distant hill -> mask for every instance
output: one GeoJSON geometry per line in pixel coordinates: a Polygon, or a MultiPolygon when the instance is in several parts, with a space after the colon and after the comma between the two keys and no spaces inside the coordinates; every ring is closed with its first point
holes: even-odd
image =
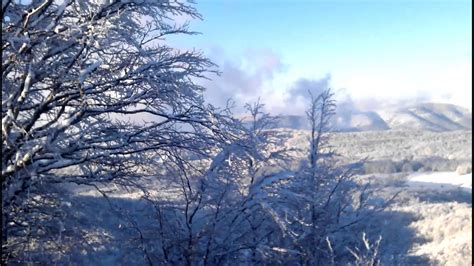
{"type": "MultiPolygon", "coordinates": [[[[376,131],[393,129],[394,130],[423,130],[440,132],[444,131],[463,130],[472,130],[472,113],[467,109],[451,104],[429,103],[424,103],[408,107],[365,112],[357,112],[340,114],[336,114],[333,120],[331,127],[333,131],[345,132],[362,131],[376,131]]],[[[290,115],[281,115],[278,120],[274,128],[309,129],[309,125],[306,116],[290,115]]]]}
{"type": "Polygon", "coordinates": [[[451,104],[430,103],[426,103],[409,107],[382,111],[378,112],[381,117],[388,125],[391,129],[402,130],[410,129],[417,130],[444,131],[461,130],[472,130],[472,113],[467,109],[451,104]]]}
{"type": "Polygon", "coordinates": [[[337,114],[334,119],[334,123],[332,127],[334,131],[374,131],[385,130],[390,129],[384,120],[375,112],[356,112],[354,113],[341,115],[337,114]]]}
{"type": "MultiPolygon", "coordinates": [[[[372,131],[385,130],[389,129],[388,125],[385,122],[376,112],[359,112],[351,114],[336,115],[333,120],[332,124],[330,126],[333,131],[343,132],[362,131],[372,131]]],[[[306,117],[307,116],[289,115],[282,115],[277,119],[276,124],[273,128],[278,128],[301,129],[307,130],[310,129],[310,126],[306,117]]]]}

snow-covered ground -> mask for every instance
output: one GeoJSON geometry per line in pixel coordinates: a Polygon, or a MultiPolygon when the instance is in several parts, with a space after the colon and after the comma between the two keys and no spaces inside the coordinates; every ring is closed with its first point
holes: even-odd
{"type": "MultiPolygon", "coordinates": [[[[377,198],[389,199],[394,195],[398,195],[388,208],[367,218],[354,232],[365,232],[370,237],[375,238],[381,235],[382,240],[379,252],[383,265],[472,265],[472,173],[461,175],[456,172],[442,172],[432,171],[440,160],[435,160],[427,167],[413,171],[379,172],[373,171],[360,176],[362,182],[369,182],[373,188],[377,198]]],[[[81,232],[84,239],[78,245],[74,238],[63,237],[64,245],[71,249],[69,256],[72,264],[102,265],[135,264],[142,259],[142,245],[135,237],[137,227],[141,229],[149,246],[156,246],[161,236],[156,233],[155,227],[157,220],[150,212],[154,207],[142,198],[143,194],[142,190],[125,190],[119,187],[108,187],[109,192],[107,200],[99,192],[88,186],[70,184],[66,187],[68,192],[63,201],[65,206],[63,211],[72,217],[67,227],[75,230],[61,232],[62,236],[81,232]]],[[[368,157],[371,161],[386,160],[413,162],[417,160],[423,163],[431,157],[457,161],[450,167],[436,167],[436,169],[457,168],[458,162],[468,162],[472,157],[472,132],[463,131],[446,133],[381,131],[379,132],[367,132],[335,133],[331,135],[333,145],[337,152],[345,156],[344,160],[350,161],[368,157]]],[[[151,188],[150,196],[162,200],[163,204],[180,199],[180,193],[153,177],[149,182],[142,181],[151,188]]],[[[308,132],[300,130],[281,130],[282,147],[307,149],[306,139],[308,132]]],[[[301,157],[296,157],[303,160],[306,156],[305,152],[299,152],[301,157]]]]}
{"type": "MultiPolygon", "coordinates": [[[[470,196],[472,192],[472,173],[461,175],[455,172],[425,172],[412,174],[406,177],[402,191],[398,203],[392,210],[414,216],[405,226],[406,229],[411,230],[418,241],[413,240],[407,253],[412,256],[429,259],[430,263],[437,265],[472,265],[472,201],[470,196]]],[[[386,233],[388,238],[394,232],[403,232],[398,228],[393,228],[393,232],[386,233]]]]}
{"type": "MultiPolygon", "coordinates": [[[[427,171],[454,171],[460,162],[470,162],[472,157],[472,131],[453,131],[440,133],[423,131],[397,131],[390,130],[384,131],[344,132],[335,133],[331,133],[329,141],[336,153],[341,155],[340,159],[346,162],[352,162],[366,159],[369,161],[376,161],[385,160],[395,162],[419,162],[424,169],[417,169],[420,167],[414,167],[414,171],[424,172],[427,171]],[[446,162],[449,160],[458,162],[451,165],[446,162]]],[[[278,137],[282,139],[280,145],[289,149],[302,149],[293,153],[295,157],[305,158],[309,148],[307,142],[310,132],[305,130],[278,129],[278,137]]]]}
{"type": "Polygon", "coordinates": [[[430,173],[416,173],[411,175],[407,177],[407,183],[410,188],[417,189],[427,189],[444,190],[455,189],[459,188],[465,191],[472,192],[472,173],[460,175],[455,172],[434,172],[430,173]]]}

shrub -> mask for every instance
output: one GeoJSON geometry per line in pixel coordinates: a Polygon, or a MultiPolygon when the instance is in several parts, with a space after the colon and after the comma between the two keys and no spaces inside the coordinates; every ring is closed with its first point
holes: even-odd
{"type": "Polygon", "coordinates": [[[460,175],[462,175],[467,174],[472,172],[472,164],[470,162],[466,162],[459,165],[458,166],[456,169],[456,172],[460,175]]]}

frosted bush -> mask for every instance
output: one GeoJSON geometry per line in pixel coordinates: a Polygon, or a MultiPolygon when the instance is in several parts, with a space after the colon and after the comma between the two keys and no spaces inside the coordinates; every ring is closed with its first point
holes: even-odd
{"type": "Polygon", "coordinates": [[[462,175],[467,174],[472,172],[472,167],[471,163],[465,163],[458,165],[458,167],[456,168],[456,172],[460,175],[462,175]]]}

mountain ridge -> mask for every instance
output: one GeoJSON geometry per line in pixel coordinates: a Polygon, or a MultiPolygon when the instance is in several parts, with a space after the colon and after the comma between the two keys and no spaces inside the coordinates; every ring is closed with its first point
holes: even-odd
{"type": "MultiPolygon", "coordinates": [[[[468,109],[453,104],[437,103],[422,103],[403,107],[399,107],[370,111],[357,111],[336,113],[331,122],[331,131],[340,132],[374,131],[393,130],[424,130],[438,132],[461,130],[472,130],[472,112],[468,109]]],[[[279,115],[273,128],[310,129],[309,124],[305,116],[299,115],[279,115]]],[[[244,123],[247,119],[243,119],[244,123]]]]}

